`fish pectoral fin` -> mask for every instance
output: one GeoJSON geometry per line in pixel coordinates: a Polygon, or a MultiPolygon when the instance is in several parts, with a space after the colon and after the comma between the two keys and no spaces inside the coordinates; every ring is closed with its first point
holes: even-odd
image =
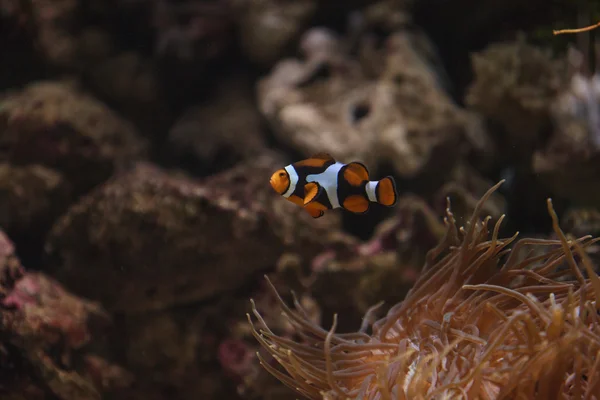
{"type": "Polygon", "coordinates": [[[343,205],[344,209],[357,214],[361,214],[367,212],[370,206],[367,198],[361,195],[351,195],[344,200],[343,205]]]}
{"type": "Polygon", "coordinates": [[[344,167],[344,178],[350,185],[355,186],[359,186],[365,181],[369,181],[369,173],[367,167],[363,164],[359,162],[351,162],[344,167]]]}
{"type": "Polygon", "coordinates": [[[307,183],[304,187],[304,205],[307,205],[314,201],[319,195],[323,190],[323,189],[319,184],[314,182],[309,182],[311,183],[307,183]]]}

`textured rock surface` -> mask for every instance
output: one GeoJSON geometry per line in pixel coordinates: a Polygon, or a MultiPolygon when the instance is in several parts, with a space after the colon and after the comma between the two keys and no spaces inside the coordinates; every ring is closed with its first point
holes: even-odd
{"type": "Polygon", "coordinates": [[[145,145],[129,122],[123,120],[101,103],[67,84],[47,81],[31,84],[21,91],[9,94],[2,99],[0,110],[0,160],[16,165],[39,164],[62,173],[78,194],[87,190],[108,178],[116,171],[143,156],[145,152],[145,145]]]}
{"type": "Polygon", "coordinates": [[[10,290],[14,287],[14,282],[23,276],[24,271],[20,261],[15,252],[15,248],[12,242],[4,232],[0,230],[0,296],[5,297],[10,290]]]}
{"type": "Polygon", "coordinates": [[[317,8],[317,0],[279,1],[269,0],[263,1],[241,0],[231,0],[232,8],[238,22],[240,44],[250,60],[263,65],[271,65],[281,57],[293,41],[298,38],[317,8]]]}
{"type": "Polygon", "coordinates": [[[439,171],[452,166],[463,150],[468,150],[470,131],[478,128],[477,122],[458,108],[444,92],[432,70],[414,47],[416,40],[407,31],[399,31],[387,38],[385,44],[386,52],[378,79],[367,78],[359,62],[349,57],[340,38],[326,29],[315,28],[305,33],[300,46],[306,61],[291,59],[280,61],[274,68],[270,75],[259,82],[258,95],[261,109],[281,141],[292,146],[304,155],[309,156],[319,151],[326,151],[345,161],[358,159],[373,167],[384,162],[391,164],[397,173],[405,177],[412,177],[425,172],[439,171]]]}
{"type": "Polygon", "coordinates": [[[551,53],[528,43],[523,36],[515,41],[499,43],[491,45],[481,52],[472,55],[472,60],[475,78],[468,90],[465,101],[470,107],[501,127],[502,131],[499,135],[498,140],[501,149],[521,157],[528,157],[540,143],[542,135],[548,131],[551,121],[551,107],[565,80],[565,60],[553,58],[551,53]]]}
{"type": "MultiPolygon", "coordinates": [[[[126,350],[123,355],[128,368],[139,377],[137,384],[151,391],[176,400],[184,400],[192,398],[218,398],[231,399],[240,397],[250,399],[288,399],[292,392],[282,387],[256,363],[256,351],[260,351],[249,328],[247,317],[249,295],[266,310],[271,305],[273,311],[264,317],[284,330],[289,324],[276,309],[276,300],[264,285],[263,276],[249,280],[256,288],[251,291],[243,290],[205,302],[197,306],[189,305],[135,315],[129,315],[123,324],[120,336],[126,350]]],[[[309,309],[310,297],[302,294],[299,299],[309,309]]],[[[278,287],[288,287],[282,279],[276,279],[278,287]]],[[[314,320],[319,320],[318,311],[314,320]]]]}
{"type": "Polygon", "coordinates": [[[212,176],[203,181],[212,191],[217,199],[227,202],[231,199],[242,208],[264,216],[270,228],[284,245],[285,251],[294,252],[300,255],[303,260],[307,261],[330,242],[336,243],[340,234],[342,212],[331,212],[321,218],[315,220],[306,211],[277,195],[270,186],[265,184],[274,171],[288,164],[290,160],[281,156],[277,153],[266,152],[260,156],[234,168],[212,176]]]}
{"type": "MultiPolygon", "coordinates": [[[[446,182],[440,186],[433,197],[432,205],[437,215],[443,215],[448,205],[448,199],[450,201],[454,217],[459,224],[465,224],[469,216],[473,213],[479,199],[493,183],[489,180],[483,177],[476,169],[464,164],[458,164],[451,172],[446,182]]],[[[497,221],[507,210],[507,201],[500,193],[494,192],[489,199],[482,207],[482,213],[487,216],[489,215],[492,219],[490,223],[497,221]]]]}
{"type": "Polygon", "coordinates": [[[132,376],[122,368],[89,351],[95,343],[96,349],[102,349],[102,339],[98,340],[110,322],[110,318],[100,305],[70,294],[53,279],[44,274],[25,271],[14,253],[14,248],[6,236],[0,230],[0,335],[2,339],[0,346],[0,393],[4,399],[40,399],[57,398],[70,400],[91,399],[100,399],[108,395],[116,395],[118,391],[132,383],[132,376]]]}
{"type": "Polygon", "coordinates": [[[129,318],[125,326],[127,350],[124,355],[129,368],[158,393],[168,393],[171,399],[184,399],[200,397],[207,398],[231,398],[235,393],[234,389],[223,376],[216,362],[217,340],[216,333],[212,329],[215,321],[214,308],[207,307],[193,310],[188,308],[150,313],[129,318]]]}
{"type": "Polygon", "coordinates": [[[72,198],[69,184],[60,173],[40,165],[15,166],[5,163],[0,163],[0,226],[12,235],[17,235],[34,240],[41,240],[54,221],[68,206],[72,198]]]}
{"type": "Polygon", "coordinates": [[[241,160],[250,161],[266,149],[266,143],[261,116],[254,103],[252,85],[246,76],[234,75],[227,78],[225,82],[217,89],[209,103],[193,106],[186,110],[170,129],[169,136],[169,143],[178,160],[187,165],[196,172],[207,173],[212,173],[232,166],[241,160]]]}
{"type": "Polygon", "coordinates": [[[99,300],[111,310],[138,311],[163,308],[176,304],[183,304],[204,299],[238,287],[252,274],[273,267],[284,250],[300,249],[308,256],[313,248],[322,248],[324,239],[318,232],[319,226],[329,227],[334,215],[313,226],[311,217],[300,208],[300,214],[274,194],[265,182],[276,165],[271,160],[256,161],[202,182],[169,173],[148,165],[140,165],[132,172],[115,178],[86,197],[57,222],[46,245],[53,271],[71,290],[99,300]],[[270,198],[277,198],[282,211],[264,207],[270,198]]]}
{"type": "Polygon", "coordinates": [[[580,205],[596,207],[600,204],[600,189],[597,184],[600,173],[600,91],[599,86],[600,72],[591,75],[581,72],[585,68],[581,65],[580,54],[571,53],[571,59],[573,72],[569,83],[552,104],[553,132],[546,146],[537,150],[533,156],[533,169],[543,183],[557,193],[573,200],[580,205]]]}
{"type": "MultiPolygon", "coordinates": [[[[162,135],[168,124],[169,111],[166,106],[157,71],[151,59],[146,58],[134,52],[119,52],[90,65],[85,74],[89,85],[96,93],[120,111],[139,127],[140,133],[147,137],[162,135]]],[[[89,38],[91,47],[98,46],[89,38]]]]}
{"type": "Polygon", "coordinates": [[[65,67],[72,66],[77,62],[78,49],[77,36],[75,31],[77,23],[78,11],[78,0],[35,0],[31,5],[31,12],[30,16],[32,24],[39,30],[36,39],[36,43],[41,53],[48,63],[55,66],[65,67]]]}

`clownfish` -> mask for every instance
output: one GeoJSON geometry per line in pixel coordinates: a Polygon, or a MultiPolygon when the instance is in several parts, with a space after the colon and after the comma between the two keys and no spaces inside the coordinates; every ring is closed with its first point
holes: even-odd
{"type": "Polygon", "coordinates": [[[341,208],[356,214],[363,214],[368,211],[371,202],[391,207],[396,204],[398,195],[394,178],[389,176],[377,181],[370,180],[368,171],[365,165],[359,162],[353,162],[346,164],[337,161],[330,155],[326,153],[318,153],[310,158],[288,165],[272,174],[270,183],[274,190],[288,200],[304,208],[314,218],[318,218],[324,215],[325,210],[341,208]]]}

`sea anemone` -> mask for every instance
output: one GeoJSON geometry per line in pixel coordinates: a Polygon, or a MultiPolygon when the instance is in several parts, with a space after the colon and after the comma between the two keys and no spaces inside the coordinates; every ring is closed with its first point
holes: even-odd
{"type": "Polygon", "coordinates": [[[533,399],[600,399],[600,281],[585,250],[597,240],[589,236],[573,239],[567,238],[560,228],[550,198],[547,205],[558,240],[524,238],[517,241],[517,234],[504,240],[498,237],[503,215],[491,229],[488,218],[480,220],[478,216],[484,203],[500,185],[502,180],[483,196],[466,226],[458,229],[448,201],[445,218],[446,232],[439,244],[428,252],[420,278],[403,301],[393,306],[382,319],[372,322],[378,305],[368,311],[358,333],[336,333],[337,315],[333,317],[333,325],[329,331],[311,323],[297,299],[293,310],[278,296],[284,314],[295,328],[299,340],[279,336],[268,328],[252,301],[256,322],[248,315],[255,337],[285,371],[259,356],[262,366],[283,383],[308,399],[533,399]]]}

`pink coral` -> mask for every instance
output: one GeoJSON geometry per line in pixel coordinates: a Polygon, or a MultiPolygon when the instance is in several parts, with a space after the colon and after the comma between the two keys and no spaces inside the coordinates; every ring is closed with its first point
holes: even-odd
{"type": "Polygon", "coordinates": [[[237,339],[225,339],[220,344],[218,350],[218,359],[225,373],[230,377],[236,380],[240,380],[251,372],[253,368],[254,354],[250,347],[242,341],[237,339]]]}

